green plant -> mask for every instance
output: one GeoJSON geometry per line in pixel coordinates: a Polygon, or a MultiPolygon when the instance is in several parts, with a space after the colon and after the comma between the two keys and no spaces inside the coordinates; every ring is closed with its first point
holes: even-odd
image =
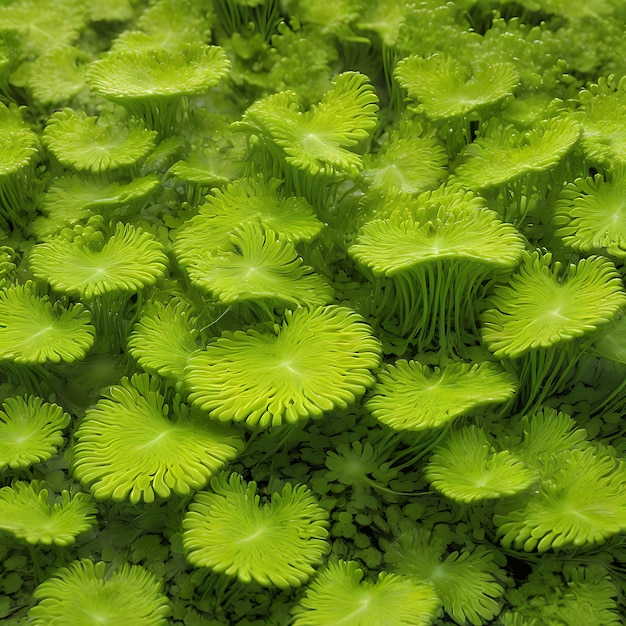
{"type": "Polygon", "coordinates": [[[626,160],[626,10],[620,0],[422,0],[1,0],[0,10],[0,622],[12,626],[28,623],[129,623],[180,626],[446,625],[543,626],[618,623],[625,607],[626,338],[623,203],[626,160]]]}

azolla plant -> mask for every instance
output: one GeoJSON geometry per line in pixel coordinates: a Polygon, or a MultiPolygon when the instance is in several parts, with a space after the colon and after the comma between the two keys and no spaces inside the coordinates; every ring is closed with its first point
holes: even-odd
{"type": "Polygon", "coordinates": [[[422,0],[1,0],[0,5],[0,622],[7,625],[244,626],[604,626],[619,625],[626,613],[626,288],[626,4],[620,0],[422,0]]]}

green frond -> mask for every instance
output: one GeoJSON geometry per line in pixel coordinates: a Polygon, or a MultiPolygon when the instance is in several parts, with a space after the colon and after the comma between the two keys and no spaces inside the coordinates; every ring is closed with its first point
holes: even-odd
{"type": "Polygon", "coordinates": [[[579,96],[581,107],[575,114],[583,129],[581,143],[587,157],[593,162],[603,163],[607,165],[615,163],[626,163],[626,130],[621,120],[626,113],[626,81],[612,75],[600,78],[597,83],[582,91],[579,96]]]}
{"type": "Polygon", "coordinates": [[[62,235],[34,246],[29,257],[30,268],[35,276],[50,283],[55,290],[87,299],[113,292],[133,292],[153,284],[164,275],[168,262],[161,243],[151,234],[131,225],[118,223],[113,235],[107,238],[103,233],[90,227],[74,229],[73,240],[62,235]]]}
{"type": "Polygon", "coordinates": [[[270,501],[261,504],[255,482],[246,483],[239,474],[222,475],[211,480],[211,492],[201,492],[196,495],[183,520],[183,544],[188,561],[196,567],[207,567],[230,576],[235,576],[244,583],[256,582],[263,586],[285,588],[302,586],[315,572],[315,568],[328,551],[328,512],[321,508],[311,491],[304,485],[285,484],[281,492],[274,492],[270,501]]]}
{"type": "Polygon", "coordinates": [[[372,157],[369,153],[364,156],[364,168],[361,175],[371,189],[386,194],[401,193],[416,194],[438,187],[446,175],[446,167],[448,160],[448,155],[442,143],[434,137],[424,133],[420,125],[414,122],[408,122],[401,125],[393,131],[378,153],[372,157]]]}
{"type": "Polygon", "coordinates": [[[565,413],[551,408],[545,407],[521,418],[518,422],[512,425],[514,434],[519,438],[520,444],[514,450],[520,455],[528,466],[534,469],[541,470],[552,456],[564,451],[577,448],[583,448],[587,446],[587,434],[585,430],[577,427],[576,421],[565,413]]]}
{"type": "Polygon", "coordinates": [[[336,407],[345,408],[363,394],[375,382],[371,370],[380,364],[381,345],[361,316],[346,307],[328,306],[308,310],[303,308],[285,311],[285,320],[281,328],[276,325],[274,334],[262,334],[254,330],[226,332],[202,352],[190,358],[185,373],[185,380],[190,390],[190,400],[219,420],[246,421],[249,425],[264,428],[286,422],[293,423],[310,416],[318,416],[336,407]]]}
{"type": "Polygon", "coordinates": [[[22,171],[32,163],[38,153],[38,137],[23,120],[21,110],[12,104],[9,108],[0,101],[0,189],[8,183],[7,178],[22,171]]]}
{"type": "Polygon", "coordinates": [[[57,105],[65,103],[87,88],[85,77],[85,68],[91,57],[86,53],[78,48],[71,46],[63,46],[50,50],[27,65],[26,86],[35,101],[43,105],[57,105]]]}
{"type": "Polygon", "coordinates": [[[182,380],[185,368],[189,359],[199,348],[197,342],[198,332],[196,328],[197,314],[188,304],[177,298],[173,298],[165,305],[159,302],[148,304],[142,316],[133,328],[128,341],[128,351],[144,370],[177,380],[182,380]]]}
{"type": "Polygon", "coordinates": [[[175,98],[202,94],[225,78],[230,70],[230,65],[226,54],[222,48],[198,43],[184,45],[174,50],[131,51],[125,50],[112,52],[104,55],[88,67],[87,78],[89,85],[96,94],[123,105],[129,99],[175,98]]]}
{"type": "Polygon", "coordinates": [[[324,479],[328,482],[338,482],[344,485],[350,485],[355,491],[368,492],[384,483],[388,483],[392,478],[397,477],[398,473],[392,466],[390,462],[386,461],[387,456],[384,450],[376,448],[368,441],[364,443],[358,440],[351,443],[342,443],[337,446],[335,451],[327,451],[325,465],[329,471],[324,474],[324,479]]]}
{"type": "Polygon", "coordinates": [[[153,502],[155,497],[168,498],[174,493],[184,496],[205,486],[212,475],[243,451],[242,436],[222,425],[213,423],[197,411],[191,410],[178,399],[168,400],[161,390],[160,380],[141,373],[110,388],[92,409],[88,410],[75,434],[74,459],[74,476],[88,486],[96,499],[105,499],[153,502]]]}
{"type": "Polygon", "coordinates": [[[515,499],[503,505],[494,518],[498,536],[502,545],[519,550],[544,552],[549,549],[588,546],[604,542],[607,538],[626,530],[626,493],[623,487],[626,481],[626,465],[606,452],[589,447],[581,450],[577,449],[565,450],[553,455],[546,463],[535,489],[524,498],[515,499]]]}
{"type": "Polygon", "coordinates": [[[555,234],[560,237],[565,245],[579,252],[606,251],[609,255],[620,258],[626,257],[626,164],[616,166],[607,180],[600,174],[585,179],[579,178],[564,187],[556,204],[553,221],[557,228],[555,234]]]}
{"type": "Polygon", "coordinates": [[[201,43],[186,43],[171,49],[114,49],[105,54],[87,67],[87,82],[94,93],[123,107],[133,116],[139,118],[150,128],[158,131],[162,137],[173,133],[185,112],[184,104],[188,97],[203,94],[226,78],[230,71],[230,62],[226,53],[222,48],[201,43]]]}
{"type": "Polygon", "coordinates": [[[90,22],[126,22],[132,19],[134,15],[133,7],[130,0],[90,0],[87,4],[88,17],[90,22]]]}
{"type": "Polygon", "coordinates": [[[412,532],[403,533],[393,545],[391,558],[395,572],[421,585],[432,585],[443,605],[444,610],[457,624],[481,626],[494,618],[501,609],[501,597],[504,593],[504,588],[498,580],[503,574],[494,561],[494,554],[484,547],[477,547],[472,551],[465,548],[461,551],[448,552],[445,543],[440,538],[420,527],[416,527],[412,532]]]}
{"type": "Polygon", "coordinates": [[[380,217],[376,217],[363,225],[347,252],[372,273],[376,317],[382,327],[389,327],[423,351],[434,347],[445,350],[455,341],[475,342],[477,333],[475,304],[485,285],[516,266],[524,248],[524,239],[512,225],[501,221],[495,212],[487,209],[482,199],[458,185],[443,185],[436,190],[422,194],[416,198],[401,196],[385,201],[380,217]]]}
{"type": "Polygon", "coordinates": [[[12,285],[16,282],[17,274],[17,268],[15,263],[16,259],[16,255],[15,250],[9,246],[0,246],[0,287],[8,287],[12,285]]]}
{"type": "Polygon", "coordinates": [[[40,240],[49,238],[59,234],[64,228],[70,228],[94,215],[105,214],[117,218],[136,213],[148,200],[153,193],[161,186],[161,179],[156,175],[137,177],[128,183],[115,181],[107,182],[95,177],[75,175],[56,177],[40,201],[38,208],[42,215],[35,218],[31,225],[31,230],[40,240]]]}
{"type": "Polygon", "coordinates": [[[0,6],[0,32],[17,35],[21,52],[27,56],[40,56],[55,48],[72,44],[78,37],[85,24],[85,13],[83,3],[70,0],[55,0],[54,4],[46,0],[31,0],[27,1],[3,2],[0,6]]]}
{"type": "Polygon", "coordinates": [[[313,176],[318,175],[333,177],[350,176],[358,174],[362,167],[361,156],[352,150],[366,139],[377,124],[376,116],[378,99],[366,76],[356,72],[345,72],[334,79],[332,86],[319,103],[312,106],[309,111],[301,112],[297,93],[286,91],[258,100],[247,109],[241,121],[234,125],[239,129],[257,135],[265,142],[278,147],[287,163],[313,176]]]}
{"type": "Polygon", "coordinates": [[[416,6],[408,0],[378,0],[374,2],[366,4],[366,10],[361,13],[357,20],[357,25],[360,31],[372,31],[378,34],[383,45],[391,49],[395,47],[397,42],[400,30],[404,23],[406,18],[416,6]]]}
{"type": "Polygon", "coordinates": [[[210,5],[198,0],[159,0],[150,4],[137,20],[137,27],[159,42],[159,48],[174,48],[182,46],[189,42],[205,42],[210,40],[211,28],[214,16],[210,5]]]}
{"type": "Polygon", "coordinates": [[[0,471],[8,466],[13,469],[26,467],[49,460],[64,443],[63,431],[68,425],[71,417],[58,405],[46,402],[41,398],[33,396],[7,398],[2,405],[2,410],[0,414],[0,471]]]}
{"type": "Polygon", "coordinates": [[[210,294],[222,304],[242,302],[266,302],[271,306],[319,306],[329,303],[333,296],[333,288],[305,264],[291,242],[251,221],[231,231],[229,245],[197,257],[186,268],[192,283],[210,294]]]}
{"type": "Polygon", "coordinates": [[[29,282],[24,285],[13,285],[0,291],[0,359],[22,364],[71,362],[83,359],[93,344],[95,331],[91,323],[91,314],[79,303],[64,307],[58,303],[52,303],[47,296],[38,297],[32,284],[29,282]]]}
{"type": "Polygon", "coordinates": [[[76,112],[68,108],[54,113],[48,120],[43,135],[43,141],[46,146],[63,165],[81,171],[100,172],[133,165],[154,149],[156,137],[156,132],[148,130],[136,123],[122,124],[118,119],[108,120],[101,118],[88,116],[83,112],[76,112]]]}
{"type": "Polygon", "coordinates": [[[580,126],[572,116],[562,115],[543,121],[527,131],[520,131],[512,126],[500,124],[490,125],[487,131],[479,137],[464,150],[460,164],[456,169],[456,173],[461,183],[474,190],[485,190],[515,181],[530,173],[544,172],[556,166],[577,143],[581,133],[580,126]]]}
{"type": "Polygon", "coordinates": [[[536,250],[533,254],[525,252],[520,267],[506,285],[499,285],[487,300],[488,309],[482,315],[482,336],[488,348],[497,357],[517,358],[527,352],[560,344],[592,332],[615,317],[626,302],[621,279],[613,264],[606,258],[593,256],[563,268],[560,262],[552,263],[552,253],[541,254],[536,250]]]}
{"type": "Polygon", "coordinates": [[[621,626],[623,619],[623,615],[618,604],[619,592],[614,580],[605,568],[594,564],[584,567],[566,568],[565,572],[566,584],[552,590],[542,611],[541,619],[558,620],[568,624],[583,623],[587,626],[621,626]]]}
{"type": "Polygon", "coordinates": [[[562,624],[593,626],[620,626],[623,622],[617,599],[619,595],[617,584],[606,568],[590,559],[588,565],[569,558],[556,561],[544,555],[539,563],[534,567],[527,580],[512,596],[514,610],[503,613],[500,617],[503,626],[538,626],[562,624]]]}
{"type": "Polygon", "coordinates": [[[330,564],[311,583],[294,611],[294,626],[325,626],[332,624],[347,626],[376,626],[382,624],[392,624],[396,626],[427,626],[432,623],[440,606],[440,602],[432,586],[416,583],[405,577],[380,571],[375,582],[363,581],[363,571],[356,561],[339,561],[330,564]]]}
{"type": "Polygon", "coordinates": [[[481,406],[504,402],[512,398],[516,391],[516,381],[512,376],[491,363],[486,362],[478,364],[453,362],[443,367],[430,368],[415,361],[398,360],[392,365],[388,365],[378,376],[378,381],[366,406],[375,418],[394,429],[403,430],[420,430],[440,427],[460,416],[481,406]]]}
{"type": "Polygon", "coordinates": [[[79,534],[90,529],[95,521],[97,510],[90,496],[84,493],[77,493],[72,497],[68,491],[63,491],[59,498],[50,498],[45,483],[38,481],[28,483],[21,481],[14,481],[12,485],[0,489],[0,530],[6,531],[30,544],[37,544],[65,546],[73,544],[79,534]]]}
{"type": "Polygon", "coordinates": [[[592,354],[626,366],[626,316],[622,315],[611,324],[608,330],[600,335],[588,350],[592,354]]]}
{"type": "Polygon", "coordinates": [[[89,625],[116,626],[124,624],[130,626],[166,626],[171,611],[168,599],[162,592],[162,582],[152,573],[140,566],[125,563],[114,571],[104,562],[95,563],[88,559],[82,559],[58,570],[55,575],[38,586],[33,595],[38,602],[29,612],[30,623],[36,626],[48,626],[61,623],[65,626],[83,626],[89,625]]]}
{"type": "Polygon", "coordinates": [[[443,443],[435,450],[426,467],[426,476],[431,485],[446,496],[456,501],[469,503],[485,499],[491,499],[514,495],[527,489],[537,481],[537,473],[526,467],[522,459],[508,451],[497,451],[485,432],[474,425],[449,432],[443,443]]]}
{"type": "Polygon", "coordinates": [[[185,266],[193,262],[204,251],[210,251],[229,244],[231,230],[236,227],[260,222],[266,230],[270,229],[287,241],[294,243],[311,240],[321,232],[323,225],[316,217],[313,208],[306,199],[296,196],[286,196],[280,189],[281,181],[274,179],[268,180],[259,177],[240,179],[230,184],[223,190],[213,189],[205,204],[200,207],[199,213],[186,223],[178,233],[174,246],[175,253],[180,263],[185,266]]]}
{"type": "Polygon", "coordinates": [[[303,24],[313,25],[326,36],[331,35],[347,42],[353,41],[368,42],[368,40],[357,35],[352,28],[354,21],[358,19],[364,6],[363,0],[339,0],[331,5],[323,0],[292,0],[293,10],[303,24]]]}
{"type": "Polygon", "coordinates": [[[401,60],[394,71],[394,77],[407,92],[410,99],[419,102],[419,110],[432,120],[442,120],[463,116],[491,104],[497,103],[513,93],[519,82],[518,72],[512,63],[477,63],[472,67],[461,62],[451,56],[436,54],[427,58],[414,55],[401,60]]]}
{"type": "Polygon", "coordinates": [[[238,159],[232,151],[224,152],[210,148],[204,149],[198,149],[187,156],[185,160],[178,161],[169,169],[168,174],[179,180],[200,186],[211,187],[220,187],[243,176],[245,165],[243,159],[238,159]]]}
{"type": "Polygon", "coordinates": [[[422,194],[415,199],[400,199],[392,206],[397,207],[390,217],[372,220],[363,226],[349,252],[359,262],[370,268],[375,274],[389,277],[412,269],[421,264],[442,260],[456,260],[473,261],[503,269],[513,268],[517,263],[524,248],[523,238],[511,225],[500,221],[495,212],[486,209],[481,198],[462,188],[442,186],[436,190],[422,194]]]}

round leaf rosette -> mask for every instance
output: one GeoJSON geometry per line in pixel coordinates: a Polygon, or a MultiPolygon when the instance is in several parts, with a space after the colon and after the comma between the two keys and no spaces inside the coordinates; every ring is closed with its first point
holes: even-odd
{"type": "Polygon", "coordinates": [[[39,240],[46,240],[59,234],[65,228],[71,228],[80,222],[84,222],[94,215],[105,215],[115,219],[135,213],[146,204],[149,198],[161,184],[159,177],[155,175],[138,177],[127,183],[112,181],[104,181],[96,177],[75,174],[70,176],[62,176],[55,178],[40,202],[38,208],[42,215],[36,217],[31,226],[31,230],[39,240]]]}
{"type": "Polygon", "coordinates": [[[22,364],[29,364],[71,362],[82,359],[93,345],[95,333],[94,328],[91,324],[91,314],[79,303],[64,308],[59,302],[53,303],[45,296],[38,296],[32,283],[28,282],[23,285],[11,285],[0,292],[0,360],[7,360],[22,364]]]}
{"type": "Polygon", "coordinates": [[[377,123],[376,117],[378,99],[366,75],[356,72],[344,72],[334,79],[333,84],[320,101],[305,112],[300,110],[300,99],[294,91],[284,91],[258,100],[250,106],[236,126],[244,131],[258,136],[271,152],[279,154],[290,165],[312,176],[341,177],[346,175],[355,176],[362,168],[362,158],[354,150],[360,142],[366,140],[377,123]]]}
{"type": "Polygon", "coordinates": [[[183,544],[189,561],[193,566],[206,567],[236,577],[245,584],[254,581],[264,586],[276,586],[281,588],[296,587],[306,582],[315,571],[314,566],[321,562],[328,549],[328,512],[320,506],[307,486],[286,484],[280,493],[274,493],[270,501],[261,505],[255,481],[246,484],[239,474],[222,475],[211,480],[211,492],[201,492],[196,495],[183,521],[183,544]]]}
{"type": "Polygon", "coordinates": [[[329,306],[310,309],[299,308],[285,313],[285,321],[281,327],[275,326],[273,333],[261,333],[256,330],[226,332],[203,351],[190,358],[185,373],[185,380],[190,390],[190,400],[219,420],[245,421],[251,425],[265,428],[285,422],[294,423],[309,416],[317,416],[336,407],[345,408],[375,382],[371,370],[380,364],[381,346],[361,316],[346,307],[329,306]]]}
{"type": "Polygon", "coordinates": [[[50,283],[56,291],[88,299],[112,292],[132,292],[154,284],[164,274],[168,261],[162,246],[151,234],[131,225],[118,223],[113,234],[108,237],[101,231],[90,226],[76,228],[67,236],[61,235],[47,242],[35,245],[30,254],[30,268],[35,276],[50,283]]]}
{"type": "Polygon", "coordinates": [[[507,450],[498,451],[494,444],[483,430],[475,426],[470,426],[450,432],[442,444],[436,448],[426,467],[426,477],[433,487],[448,497],[459,502],[470,503],[476,501],[510,496],[527,489],[538,480],[537,473],[527,466],[520,457],[507,450]]]}
{"type": "Polygon", "coordinates": [[[565,245],[579,252],[605,251],[610,255],[621,258],[626,257],[626,165],[620,165],[613,170],[607,180],[599,173],[593,177],[579,178],[572,183],[567,184],[561,192],[555,210],[553,221],[557,228],[555,235],[561,238],[565,245]]]}
{"type": "Polygon", "coordinates": [[[58,405],[46,402],[42,399],[34,396],[8,398],[2,405],[2,410],[0,414],[0,471],[8,466],[13,469],[27,467],[33,464],[46,461],[52,457],[64,442],[63,430],[70,423],[70,416],[58,405]]]}
{"type": "Polygon", "coordinates": [[[309,585],[303,598],[295,610],[294,626],[327,626],[331,624],[340,624],[344,626],[370,626],[384,624],[396,626],[427,626],[432,623],[440,606],[440,601],[432,585],[415,583],[408,578],[390,573],[380,572],[376,581],[363,581],[363,572],[356,561],[340,561],[331,564],[309,585]]]}
{"type": "Polygon", "coordinates": [[[200,349],[197,340],[199,333],[196,327],[198,314],[186,302],[173,297],[167,305],[157,302],[148,304],[144,309],[144,313],[133,329],[128,341],[128,350],[143,369],[150,373],[155,373],[178,380],[183,378],[184,370],[190,356],[200,349]]]}
{"type": "Polygon", "coordinates": [[[244,303],[252,305],[256,303],[269,308],[274,305],[289,306],[308,305],[317,306],[326,304],[332,300],[333,289],[308,266],[304,264],[293,244],[271,231],[267,231],[257,224],[248,223],[230,231],[229,244],[198,257],[186,269],[193,284],[208,292],[221,304],[244,303]]]}
{"type": "Polygon", "coordinates": [[[77,535],[90,529],[95,521],[97,510],[91,497],[84,493],[77,493],[72,497],[68,491],[64,491],[52,502],[44,482],[36,481],[29,483],[16,480],[12,485],[0,489],[0,529],[8,532],[30,544],[38,544],[66,546],[74,543],[77,535]]]}
{"type": "Polygon", "coordinates": [[[29,612],[30,623],[36,626],[49,626],[54,623],[66,626],[85,626],[89,625],[112,626],[166,626],[170,608],[168,599],[162,592],[162,584],[155,575],[138,565],[124,564],[113,572],[105,562],[95,563],[88,559],[83,559],[57,571],[55,575],[38,586],[33,595],[38,602],[29,612]]]}
{"type": "Polygon", "coordinates": [[[462,162],[458,167],[456,173],[463,184],[474,190],[484,190],[499,186],[519,179],[530,173],[540,173],[556,166],[578,141],[581,131],[579,126],[571,117],[557,116],[542,123],[532,130],[520,132],[510,125],[495,124],[489,127],[488,132],[478,138],[465,149],[462,162]]]}
{"type": "Polygon", "coordinates": [[[394,572],[406,577],[419,584],[432,586],[441,600],[445,611],[458,624],[470,624],[478,626],[490,622],[501,610],[501,597],[504,593],[504,588],[500,582],[506,573],[497,566],[494,552],[483,546],[478,546],[472,549],[465,547],[459,552],[448,547],[451,542],[450,536],[446,537],[446,531],[437,532],[442,526],[436,526],[434,531],[430,532],[421,526],[416,526],[412,530],[402,533],[391,546],[385,557],[393,566],[394,572]]]}
{"type": "Polygon", "coordinates": [[[79,171],[101,172],[135,164],[140,159],[152,151],[155,145],[156,132],[147,130],[136,123],[124,123],[115,118],[109,121],[101,118],[87,116],[84,112],[77,112],[67,108],[56,112],[49,118],[43,134],[43,142],[61,164],[79,171]]]}
{"type": "Polygon", "coordinates": [[[407,91],[409,98],[419,102],[419,111],[425,113],[430,119],[439,120],[462,116],[495,103],[512,94],[519,81],[517,70],[512,63],[476,63],[474,67],[470,67],[449,56],[436,54],[428,58],[413,55],[401,60],[394,71],[394,76],[407,91]]]}
{"type": "Polygon", "coordinates": [[[187,97],[203,94],[223,80],[231,70],[227,54],[222,48],[198,43],[186,43],[171,49],[152,47],[148,48],[125,46],[110,51],[88,66],[86,74],[89,86],[97,94],[124,107],[132,116],[143,120],[149,127],[163,134],[171,133],[176,127],[178,116],[187,97]]]}
{"type": "Polygon", "coordinates": [[[185,95],[189,96],[203,94],[211,87],[216,85],[228,74],[230,66],[226,53],[222,48],[198,43],[187,43],[172,50],[158,49],[133,51],[127,49],[117,50],[104,55],[88,67],[87,78],[91,88],[99,95],[124,105],[131,99],[176,98],[185,95]]]}
{"type": "Polygon", "coordinates": [[[507,284],[498,286],[487,302],[488,309],[482,315],[483,328],[482,336],[490,351],[497,357],[517,358],[530,351],[567,342],[592,332],[612,320],[626,303],[626,297],[621,280],[613,264],[606,258],[591,256],[565,268],[558,262],[551,267],[552,253],[536,253],[524,253],[521,266],[507,284]]]}
{"type": "Polygon", "coordinates": [[[74,458],[74,476],[88,486],[96,499],[105,499],[153,502],[156,497],[167,498],[173,493],[186,495],[205,486],[212,475],[244,449],[241,435],[220,424],[215,424],[197,411],[191,410],[176,396],[166,395],[161,389],[161,381],[142,373],[112,387],[85,415],[75,435],[74,458]]]}
{"type": "Polygon", "coordinates": [[[389,138],[374,156],[368,155],[364,156],[364,168],[361,175],[371,189],[384,194],[403,193],[411,194],[420,193],[437,187],[445,177],[448,157],[445,149],[439,140],[423,131],[419,123],[412,121],[400,124],[391,134],[389,138]]]}
{"type": "Polygon", "coordinates": [[[486,362],[478,364],[454,362],[442,367],[430,368],[415,361],[400,360],[389,366],[378,375],[379,381],[373,390],[373,394],[367,403],[367,408],[380,422],[398,430],[420,430],[439,427],[480,406],[504,402],[512,398],[516,391],[516,381],[511,375],[501,370],[494,364],[486,362]]]}
{"type": "Polygon", "coordinates": [[[402,195],[385,202],[380,214],[362,226],[348,252],[372,277],[377,320],[383,328],[393,328],[406,339],[414,340],[422,351],[438,342],[440,346],[468,334],[477,335],[475,307],[485,284],[511,270],[518,262],[524,247],[523,237],[512,225],[501,221],[495,212],[487,209],[483,199],[457,185],[442,185],[436,190],[414,197],[402,195]]]}
{"type": "Polygon", "coordinates": [[[576,548],[601,544],[608,538],[626,530],[626,463],[614,457],[610,452],[590,446],[583,449],[562,450],[545,459],[540,470],[540,479],[536,488],[527,494],[499,503],[494,519],[498,537],[503,546],[518,550],[543,552],[549,549],[576,548]]]}
{"type": "Polygon", "coordinates": [[[178,233],[174,247],[179,263],[185,267],[191,264],[204,251],[210,251],[229,243],[231,231],[235,227],[242,227],[250,223],[260,223],[266,231],[275,232],[287,241],[295,244],[301,241],[311,241],[321,230],[324,226],[316,217],[313,208],[308,201],[301,197],[284,195],[280,190],[281,181],[274,179],[267,181],[262,178],[241,178],[227,186],[224,190],[213,189],[205,204],[200,207],[199,213],[186,223],[178,233]]]}

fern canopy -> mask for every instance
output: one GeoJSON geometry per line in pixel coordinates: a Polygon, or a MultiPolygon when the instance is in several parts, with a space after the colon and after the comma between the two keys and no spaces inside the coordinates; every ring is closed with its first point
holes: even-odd
{"type": "Polygon", "coordinates": [[[41,398],[33,396],[7,398],[3,404],[0,414],[0,470],[9,467],[13,469],[27,467],[35,463],[40,463],[49,460],[64,442],[63,431],[68,425],[71,417],[58,405],[46,402],[41,398]]]}
{"type": "Polygon", "coordinates": [[[388,623],[397,626],[426,626],[432,622],[440,606],[440,602],[432,586],[416,583],[405,577],[380,571],[376,582],[363,581],[363,571],[355,561],[338,561],[327,566],[308,587],[304,596],[295,610],[294,626],[325,626],[332,623],[348,626],[370,626],[388,623]]]}
{"type": "Polygon", "coordinates": [[[361,317],[347,307],[330,306],[310,309],[299,308],[294,311],[285,311],[285,323],[272,334],[262,334],[255,330],[226,332],[202,352],[190,358],[184,378],[190,389],[190,401],[209,412],[211,417],[224,421],[242,421],[265,428],[285,422],[293,423],[310,416],[317,416],[336,407],[345,408],[375,382],[371,370],[380,364],[381,346],[361,317]]]}
{"type": "Polygon", "coordinates": [[[189,562],[196,566],[207,567],[237,578],[244,583],[256,582],[264,586],[276,586],[281,588],[296,587],[306,582],[315,572],[314,566],[321,562],[328,549],[328,512],[320,507],[312,493],[303,485],[286,484],[280,493],[274,493],[270,502],[261,505],[255,482],[246,484],[239,474],[222,475],[211,481],[211,492],[201,492],[196,495],[183,521],[183,543],[189,562]]]}
{"type": "Polygon", "coordinates": [[[186,495],[205,486],[212,475],[237,456],[243,447],[241,436],[224,426],[207,421],[205,417],[189,409],[176,398],[169,400],[174,406],[170,409],[158,379],[143,374],[127,379],[113,387],[99,400],[94,408],[88,410],[76,433],[76,443],[74,447],[74,475],[89,487],[97,499],[105,499],[153,502],[156,497],[167,498],[173,494],[186,495]]]}
{"type": "Polygon", "coordinates": [[[457,362],[432,369],[415,361],[398,360],[392,365],[388,365],[378,376],[379,381],[373,390],[372,396],[367,403],[367,408],[380,422],[399,430],[420,430],[440,427],[471,410],[488,404],[504,402],[512,398],[516,391],[516,383],[514,378],[490,363],[472,364],[457,362]]]}
{"type": "Polygon", "coordinates": [[[162,584],[155,575],[139,565],[124,564],[113,572],[105,561],[95,563],[88,559],[82,559],[58,570],[55,575],[38,586],[33,595],[38,602],[29,612],[29,618],[35,626],[43,626],[61,622],[67,626],[83,626],[96,623],[107,626],[122,624],[137,626],[166,626],[170,612],[169,600],[162,592],[162,584]]]}
{"type": "Polygon", "coordinates": [[[595,256],[580,260],[576,265],[571,264],[564,269],[559,261],[552,265],[552,253],[524,253],[521,266],[507,284],[496,287],[487,301],[488,309],[482,315],[482,336],[489,349],[497,357],[516,358],[529,351],[548,347],[572,340],[594,331],[602,325],[613,319],[626,303],[626,299],[621,280],[613,264],[607,259],[595,256]]]}
{"type": "Polygon", "coordinates": [[[90,529],[95,521],[97,510],[90,496],[84,493],[78,493],[73,496],[65,490],[52,504],[45,483],[38,481],[28,483],[21,481],[14,481],[12,485],[0,489],[0,529],[8,532],[30,544],[39,544],[65,546],[73,544],[77,535],[90,529]]]}

